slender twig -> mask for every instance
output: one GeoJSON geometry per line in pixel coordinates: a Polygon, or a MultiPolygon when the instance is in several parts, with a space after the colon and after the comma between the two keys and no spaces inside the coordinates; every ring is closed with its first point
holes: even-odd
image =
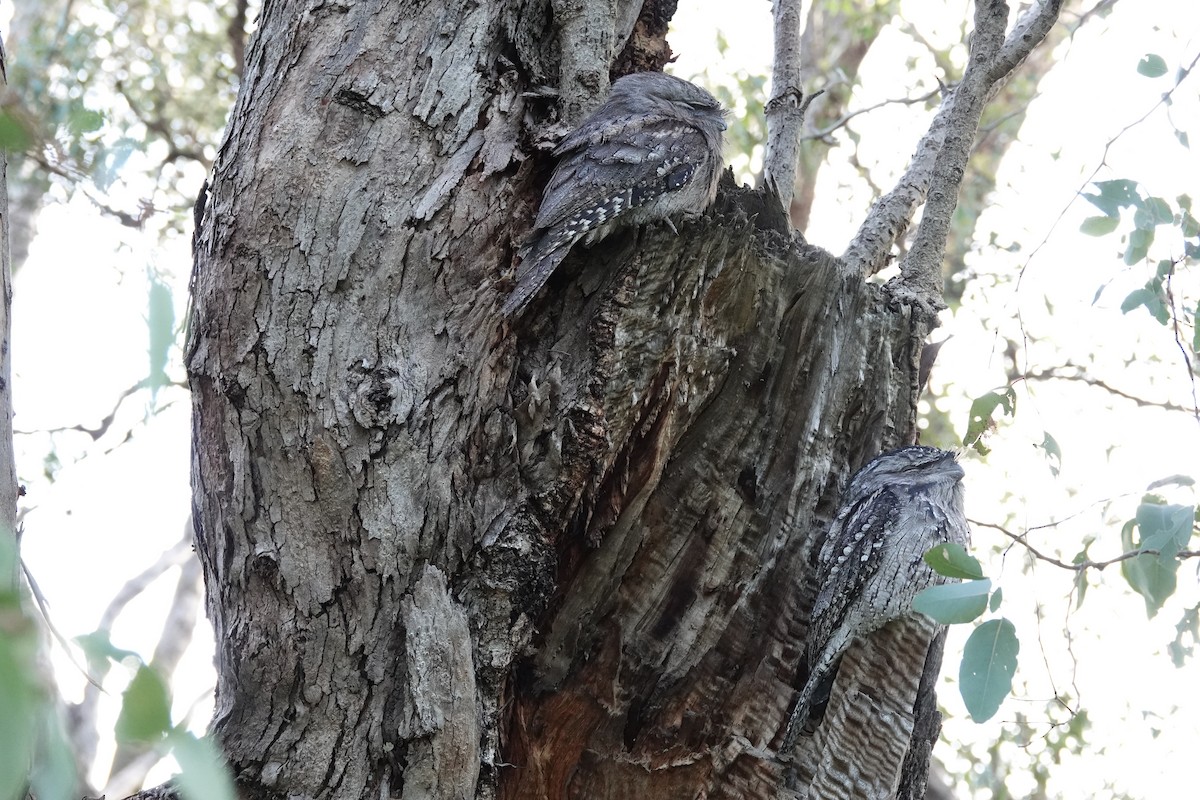
{"type": "Polygon", "coordinates": [[[47,630],[64,651],[72,663],[90,684],[98,689],[100,685],[75,656],[75,652],[68,641],[54,623],[49,608],[49,602],[22,557],[20,566],[28,587],[47,630]]]}
{"type": "Polygon", "coordinates": [[[802,141],[823,139],[843,127],[854,118],[890,105],[913,105],[926,102],[944,91],[945,87],[939,86],[938,88],[917,97],[893,99],[884,100],[874,104],[846,113],[837,120],[826,127],[809,133],[802,136],[802,141]]]}
{"type": "MultiPolygon", "coordinates": [[[[1026,540],[1027,534],[1015,534],[1001,525],[974,520],[969,520],[973,526],[996,530],[1022,546],[1032,555],[1039,560],[1070,571],[1079,572],[1088,569],[1102,570],[1109,566],[1144,555],[1160,555],[1162,551],[1152,548],[1143,548],[1133,551],[1129,551],[1111,559],[1100,561],[1086,559],[1076,563],[1067,563],[1039,551],[1026,540]]],[[[1180,559],[1200,557],[1200,551],[1188,550],[1180,550],[1175,553],[1175,557],[1180,559]]]]}
{"type": "Polygon", "coordinates": [[[1081,368],[1070,363],[1061,367],[1054,367],[1036,372],[1029,372],[1022,376],[1026,380],[1058,380],[1076,382],[1099,388],[1115,396],[1129,401],[1140,407],[1151,407],[1176,412],[1192,414],[1194,410],[1180,405],[1164,401],[1154,401],[1132,394],[1113,386],[1102,379],[1092,377],[1083,372],[1081,368]],[[1070,368],[1080,371],[1073,374],[1064,374],[1058,370],[1070,368]]]}
{"type": "Polygon", "coordinates": [[[1198,422],[1200,422],[1200,402],[1197,397],[1196,379],[1188,349],[1184,343],[1179,323],[1179,316],[1172,289],[1173,269],[1166,277],[1164,289],[1170,305],[1170,316],[1172,323],[1174,342],[1180,352],[1190,384],[1193,403],[1193,414],[1198,422]]]}

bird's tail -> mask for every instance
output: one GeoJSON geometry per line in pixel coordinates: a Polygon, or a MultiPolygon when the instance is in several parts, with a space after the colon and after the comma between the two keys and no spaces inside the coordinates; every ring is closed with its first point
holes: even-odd
{"type": "Polygon", "coordinates": [[[501,313],[506,317],[515,317],[521,314],[529,303],[546,282],[570,250],[569,244],[559,246],[549,250],[544,249],[547,243],[547,237],[543,235],[529,244],[520,255],[522,259],[517,270],[516,285],[502,307],[501,313]]]}

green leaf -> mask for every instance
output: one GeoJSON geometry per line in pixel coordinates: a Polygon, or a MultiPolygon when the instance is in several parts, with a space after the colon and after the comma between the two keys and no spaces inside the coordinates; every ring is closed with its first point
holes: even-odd
{"type": "Polygon", "coordinates": [[[116,179],[130,157],[140,149],[138,142],[127,138],[122,138],[112,145],[108,152],[100,154],[94,166],[92,177],[93,181],[101,191],[107,191],[116,179]]]}
{"type": "Polygon", "coordinates": [[[1080,227],[1080,231],[1085,234],[1092,236],[1100,236],[1108,234],[1114,231],[1118,226],[1120,219],[1116,216],[1093,216],[1085,219],[1080,227]]]}
{"type": "Polygon", "coordinates": [[[988,620],[977,627],[966,642],[959,673],[959,685],[961,694],[969,714],[975,722],[983,722],[995,715],[1004,699],[1010,694],[1019,650],[1019,642],[1015,634],[1015,628],[1011,622],[1004,618],[997,620],[988,620]]]}
{"type": "Polygon", "coordinates": [[[33,141],[32,135],[23,123],[16,117],[6,111],[0,110],[0,150],[11,152],[20,152],[30,148],[33,141]]]}
{"type": "Polygon", "coordinates": [[[1086,199],[1110,217],[1118,217],[1120,208],[1138,205],[1141,201],[1137,192],[1138,186],[1136,181],[1124,179],[1095,182],[1093,185],[1100,190],[1100,194],[1082,194],[1086,199]]]}
{"type": "Polygon", "coordinates": [[[1054,437],[1049,433],[1044,431],[1044,437],[1042,447],[1046,454],[1050,469],[1052,474],[1057,477],[1060,472],[1062,457],[1061,449],[1054,437]]]}
{"type": "Polygon", "coordinates": [[[1190,476],[1182,474],[1174,474],[1155,481],[1148,485],[1146,490],[1148,491],[1165,486],[1173,486],[1190,487],[1195,485],[1195,480],[1190,476]]]}
{"type": "MultiPolygon", "coordinates": [[[[32,762],[35,739],[31,734],[37,724],[38,710],[42,700],[38,688],[35,657],[37,645],[36,634],[31,621],[23,615],[19,607],[6,607],[0,610],[0,798],[25,798],[25,781],[32,762]]],[[[8,534],[0,534],[4,538],[10,538],[8,534]]]]}
{"type": "Polygon", "coordinates": [[[937,545],[925,553],[923,557],[924,561],[939,574],[950,578],[969,579],[983,579],[984,575],[979,561],[968,554],[962,546],[956,543],[949,542],[937,545]]]}
{"type": "Polygon", "coordinates": [[[150,667],[143,665],[137,671],[123,695],[122,708],[115,727],[117,741],[128,743],[158,743],[171,728],[170,719],[170,702],[167,687],[159,674],[150,667]]]}
{"type": "Polygon", "coordinates": [[[1154,242],[1154,228],[1138,227],[1129,234],[1129,244],[1124,255],[1124,264],[1131,266],[1137,264],[1144,260],[1147,256],[1150,245],[1154,242]]]}
{"type": "Polygon", "coordinates": [[[1154,78],[1164,75],[1167,71],[1167,66],[1165,60],[1161,57],[1155,54],[1146,54],[1138,63],[1137,68],[1137,72],[1142,75],[1147,77],[1154,78]]]}
{"type": "Polygon", "coordinates": [[[1141,547],[1160,551],[1160,559],[1165,566],[1172,562],[1179,551],[1185,547],[1192,533],[1192,522],[1195,517],[1195,506],[1141,503],[1137,509],[1136,518],[1141,538],[1141,547]]]}
{"type": "Polygon", "coordinates": [[[1200,303],[1199,301],[1193,316],[1193,337],[1192,348],[1194,353],[1200,353],[1200,303]]]}
{"type": "Polygon", "coordinates": [[[972,621],[984,613],[992,581],[985,579],[959,583],[952,583],[933,586],[918,592],[913,601],[914,610],[927,615],[942,624],[954,624],[972,621]]]}
{"type": "Polygon", "coordinates": [[[988,608],[990,612],[996,612],[1003,600],[1003,592],[1002,587],[997,587],[995,591],[992,594],[989,603],[988,608]]]}
{"type": "Polygon", "coordinates": [[[185,730],[176,729],[169,734],[168,740],[172,747],[172,752],[181,769],[181,773],[175,778],[175,782],[185,800],[237,800],[234,785],[229,771],[214,743],[208,737],[198,738],[185,730]]]}
{"type": "Polygon", "coordinates": [[[75,108],[70,111],[67,122],[67,127],[71,134],[76,136],[98,130],[103,126],[105,120],[103,115],[99,112],[85,108],[75,108]]]}
{"type": "Polygon", "coordinates": [[[173,299],[170,288],[156,276],[150,276],[148,322],[150,371],[146,382],[153,395],[162,387],[170,384],[170,379],[166,372],[170,351],[174,343],[174,331],[175,323],[173,299]]]}
{"type": "Polygon", "coordinates": [[[1163,300],[1159,293],[1149,288],[1143,287],[1132,292],[1122,301],[1121,308],[1122,313],[1128,313],[1136,308],[1144,306],[1151,315],[1161,324],[1166,325],[1169,321],[1169,313],[1163,300]]]}
{"type": "Polygon", "coordinates": [[[1176,637],[1168,646],[1168,651],[1172,659],[1173,664],[1178,668],[1183,666],[1187,658],[1192,655],[1196,644],[1200,642],[1200,604],[1189,609],[1185,609],[1181,618],[1176,627],[1176,637]],[[1186,646],[1183,639],[1190,634],[1191,644],[1186,646]]]}
{"type": "Polygon", "coordinates": [[[52,706],[47,705],[43,712],[38,731],[38,746],[30,776],[31,793],[39,800],[74,800],[76,764],[59,719],[52,706]]]}
{"type": "MultiPolygon", "coordinates": [[[[1153,618],[1161,608],[1166,600],[1174,593],[1177,584],[1176,573],[1178,562],[1173,559],[1169,565],[1164,565],[1157,555],[1145,554],[1121,562],[1122,575],[1133,590],[1144,598],[1148,618],[1153,618]]],[[[1127,551],[1142,549],[1133,541],[1133,531],[1137,524],[1136,520],[1130,520],[1123,526],[1121,534],[1122,546],[1127,551]]]]}
{"type": "Polygon", "coordinates": [[[1200,223],[1191,215],[1190,211],[1185,210],[1181,215],[1180,227],[1184,237],[1189,238],[1200,235],[1200,223]]]}
{"type": "Polygon", "coordinates": [[[982,443],[982,437],[994,424],[992,418],[996,409],[1000,408],[1010,417],[1015,414],[1016,393],[1012,387],[1008,386],[1001,390],[995,390],[973,400],[970,410],[967,431],[963,439],[964,446],[972,447],[982,455],[986,455],[991,451],[982,443]]]}
{"type": "MultiPolygon", "coordinates": [[[[1074,583],[1074,587],[1077,593],[1076,609],[1082,605],[1088,587],[1087,576],[1087,569],[1080,569],[1075,571],[1074,583]]],[[[1072,561],[1073,564],[1078,565],[1090,560],[1089,549],[1093,540],[1092,536],[1085,538],[1083,549],[1076,554],[1072,561]]]]}
{"type": "Polygon", "coordinates": [[[1150,197],[1138,206],[1134,219],[1135,227],[1149,229],[1157,226],[1174,222],[1174,213],[1166,201],[1157,197],[1150,197]]]}
{"type": "Polygon", "coordinates": [[[139,655],[132,651],[118,648],[111,643],[110,634],[107,630],[102,629],[75,637],[74,640],[84,652],[89,662],[107,660],[111,660],[119,663],[131,658],[140,664],[141,660],[139,655]]]}

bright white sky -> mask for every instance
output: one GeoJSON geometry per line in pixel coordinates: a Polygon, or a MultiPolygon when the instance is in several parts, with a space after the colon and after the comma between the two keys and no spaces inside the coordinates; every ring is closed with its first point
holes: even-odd
{"type": "MultiPolygon", "coordinates": [[[[1190,386],[1168,333],[1144,313],[1119,314],[1120,301],[1147,278],[1144,269],[1123,267],[1114,237],[1094,239],[1077,234],[1080,220],[1095,213],[1086,202],[1070,200],[1103,156],[1104,144],[1153,105],[1172,80],[1142,78],[1133,67],[1146,52],[1158,53],[1173,70],[1190,62],[1200,47],[1200,5],[1186,0],[1123,0],[1105,20],[1093,21],[1062,53],[998,178],[999,188],[982,223],[997,232],[999,246],[973,254],[970,264],[982,276],[934,338],[952,334],[932,378],[960,435],[969,399],[1006,382],[1001,335],[1019,338],[1018,309],[1031,340],[1030,364],[1039,369],[1074,360],[1135,394],[1191,405],[1190,386]],[[1054,228],[1049,240],[1031,259],[1029,253],[1054,228]],[[1025,269],[1019,292],[1012,277],[1025,269]]],[[[1006,591],[1002,612],[1016,624],[1022,643],[1018,693],[989,724],[973,725],[950,684],[940,695],[949,715],[939,755],[960,770],[952,752],[959,743],[976,743],[976,754],[1019,714],[1044,731],[1054,687],[1081,703],[1091,717],[1089,756],[1054,768],[1052,796],[1101,797],[1108,783],[1136,798],[1174,797],[1194,782],[1193,758],[1200,747],[1200,712],[1195,663],[1177,671],[1164,653],[1181,610],[1200,601],[1193,565],[1181,568],[1179,594],[1148,624],[1141,599],[1125,591],[1116,568],[1108,570],[1078,612],[1070,613],[1071,575],[1048,565],[1025,577],[1017,550],[985,565],[1006,591]],[[1073,636],[1071,661],[1063,631],[1073,636]]],[[[29,488],[23,554],[51,603],[56,625],[68,637],[91,631],[115,590],[179,538],[189,508],[188,397],[176,388],[159,394],[160,413],[150,416],[145,392],[126,402],[109,434],[96,442],[74,431],[52,437],[63,465],[53,484],[40,477],[52,438],[43,433],[17,437],[19,473],[29,488]]],[[[120,393],[146,374],[146,269],[171,274],[181,320],[191,255],[183,241],[162,248],[101,217],[80,197],[44,211],[30,258],[15,280],[13,353],[17,431],[98,425],[120,393]]],[[[1036,535],[1035,545],[1072,557],[1087,535],[1095,536],[1094,559],[1118,554],[1120,522],[1131,516],[1139,492],[1153,480],[1176,473],[1197,475],[1200,426],[1191,418],[1115,403],[1073,384],[1048,382],[1021,388],[1016,420],[991,437],[992,456],[968,462],[969,516],[1016,529],[1071,518],[1036,535]],[[1063,448],[1062,474],[1054,479],[1038,446],[1049,431],[1063,448]]],[[[770,72],[770,3],[758,0],[718,19],[731,48],[718,56],[713,2],[681,0],[673,41],[676,74],[720,82],[733,71],[770,72]]],[[[1130,177],[1167,199],[1186,192],[1200,199],[1200,159],[1176,143],[1162,109],[1114,145],[1098,178],[1130,177]]],[[[863,65],[863,83],[852,108],[916,93],[936,78],[930,59],[902,32],[888,29],[863,65]]],[[[865,183],[844,161],[844,149],[822,173],[808,238],[838,253],[843,249],[871,199],[865,183]]],[[[884,187],[902,170],[928,119],[918,107],[895,106],[854,121],[863,143],[858,155],[884,187]]],[[[139,600],[113,636],[116,644],[150,655],[173,587],[174,573],[139,600]]],[[[903,14],[935,42],[949,41],[971,4],[909,0],[903,14]]],[[[211,633],[203,623],[180,676],[178,715],[213,681],[211,633]]],[[[1176,94],[1170,117],[1180,130],[1200,131],[1196,75],[1176,94]]],[[[64,689],[73,698],[82,691],[82,677],[61,657],[57,662],[64,689]]],[[[974,537],[981,557],[1004,547],[1002,539],[983,528],[974,537]]],[[[968,630],[954,630],[944,672],[956,674],[957,653],[968,630]]],[[[1018,796],[1033,783],[1015,774],[1008,785],[1018,796]]],[[[1023,755],[1015,742],[1005,753],[1019,768],[1023,755]]],[[[809,75],[805,83],[817,89],[823,78],[809,75]]],[[[201,728],[210,708],[198,707],[201,728]]]]}

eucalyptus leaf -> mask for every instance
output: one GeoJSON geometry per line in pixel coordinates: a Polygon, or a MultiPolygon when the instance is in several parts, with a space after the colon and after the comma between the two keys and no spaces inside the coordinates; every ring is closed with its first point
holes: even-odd
{"type": "Polygon", "coordinates": [[[168,741],[172,748],[172,752],[181,769],[181,773],[175,778],[175,782],[185,800],[236,800],[237,796],[229,770],[212,740],[207,737],[198,738],[186,731],[176,730],[169,734],[168,741]]]}
{"type": "Polygon", "coordinates": [[[981,623],[972,633],[965,645],[959,672],[959,689],[969,714],[975,722],[983,722],[995,715],[1004,699],[1010,694],[1019,651],[1019,643],[1012,623],[1004,618],[981,623]]]}
{"type": "Polygon", "coordinates": [[[952,542],[945,542],[934,547],[925,553],[923,557],[926,563],[939,574],[950,578],[969,579],[982,579],[984,575],[979,561],[970,555],[960,544],[952,542]]]}
{"type": "Polygon", "coordinates": [[[991,581],[986,579],[938,585],[924,589],[915,596],[913,603],[914,610],[927,615],[942,624],[954,624],[972,621],[982,615],[986,609],[991,581]]]}

